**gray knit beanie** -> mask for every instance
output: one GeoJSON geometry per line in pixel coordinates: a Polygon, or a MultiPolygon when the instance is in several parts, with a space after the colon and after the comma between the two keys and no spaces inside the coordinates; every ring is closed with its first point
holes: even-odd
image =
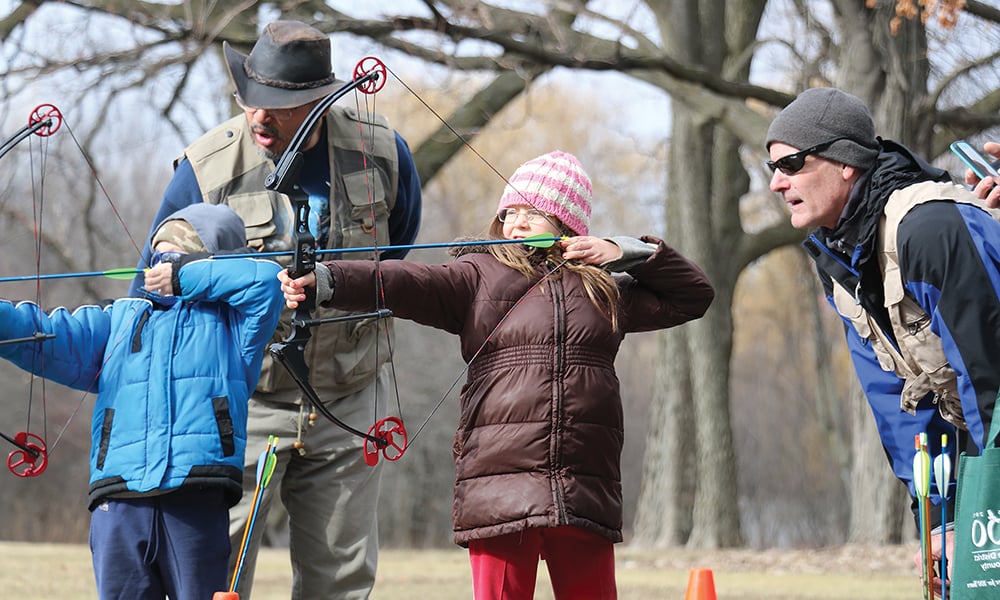
{"type": "Polygon", "coordinates": [[[804,91],[775,117],[768,130],[766,138],[766,148],[776,141],[803,150],[839,138],[844,137],[816,154],[824,158],[866,170],[873,165],[878,153],[879,145],[875,137],[873,120],[870,111],[863,101],[855,96],[833,88],[813,88],[804,91]]]}

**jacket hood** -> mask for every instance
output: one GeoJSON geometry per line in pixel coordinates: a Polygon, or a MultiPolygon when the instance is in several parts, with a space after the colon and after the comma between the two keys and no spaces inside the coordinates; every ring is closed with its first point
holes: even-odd
{"type": "Polygon", "coordinates": [[[452,246],[448,248],[448,254],[456,258],[462,256],[470,254],[477,254],[488,253],[488,248],[489,244],[476,244],[476,242],[485,242],[490,241],[485,238],[477,237],[459,237],[453,241],[464,245],[459,246],[452,246]]]}
{"type": "Polygon", "coordinates": [[[208,252],[215,253],[220,251],[240,249],[246,247],[245,228],[243,220],[228,206],[219,204],[197,203],[185,207],[175,212],[159,223],[150,236],[150,242],[164,223],[173,220],[183,220],[192,226],[208,252]]]}

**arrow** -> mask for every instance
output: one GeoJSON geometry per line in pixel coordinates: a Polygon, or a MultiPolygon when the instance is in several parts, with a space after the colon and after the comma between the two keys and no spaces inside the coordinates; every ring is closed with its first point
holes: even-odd
{"type": "Polygon", "coordinates": [[[277,463],[276,452],[278,438],[272,435],[268,439],[267,445],[258,458],[256,474],[256,484],[250,513],[241,543],[238,559],[232,577],[229,592],[235,592],[245,561],[249,541],[259,510],[262,499],[263,491],[269,484],[277,463]]]}
{"type": "MultiPolygon", "coordinates": [[[[459,247],[522,243],[527,246],[539,248],[548,248],[567,237],[558,237],[547,234],[539,234],[521,239],[480,240],[457,242],[359,247],[317,250],[316,255],[357,253],[364,252],[422,249],[450,247],[459,247]]],[[[0,283],[94,277],[105,277],[118,280],[128,280],[146,270],[133,267],[122,267],[108,270],[20,276],[0,277],[0,283]]],[[[214,255],[213,260],[243,258],[267,258],[293,255],[293,251],[273,251],[269,252],[214,255]]]]}
{"type": "Polygon", "coordinates": [[[102,271],[96,271],[65,273],[35,275],[19,276],[13,276],[0,278],[0,283],[26,281],[52,280],[74,278],[97,277],[107,277],[112,279],[127,280],[132,279],[136,274],[144,272],[145,269],[131,268],[126,267],[124,268],[118,268],[102,271]]]}
{"type": "Polygon", "coordinates": [[[933,570],[932,563],[930,539],[929,497],[930,489],[930,462],[926,447],[926,433],[921,433],[915,436],[915,447],[916,451],[913,460],[913,480],[918,503],[920,544],[922,557],[922,568],[923,596],[924,600],[933,600],[933,595],[931,591],[932,584],[931,577],[933,570]]]}
{"type": "Polygon", "coordinates": [[[947,533],[945,525],[947,521],[947,500],[951,475],[951,462],[947,447],[948,439],[947,434],[941,434],[941,453],[934,459],[933,468],[937,491],[941,500],[941,557],[940,561],[941,595],[942,600],[947,600],[947,552],[946,541],[947,533]]]}

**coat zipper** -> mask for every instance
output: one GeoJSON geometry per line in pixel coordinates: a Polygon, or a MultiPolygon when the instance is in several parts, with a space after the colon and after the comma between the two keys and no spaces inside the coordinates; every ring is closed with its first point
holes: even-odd
{"type": "Polygon", "coordinates": [[[554,333],[553,380],[551,428],[552,435],[551,452],[552,487],[557,514],[557,524],[562,525],[567,523],[561,472],[562,466],[560,459],[561,454],[561,434],[558,428],[561,418],[562,411],[564,368],[564,348],[566,332],[564,287],[561,279],[551,279],[550,284],[553,306],[554,333]]]}

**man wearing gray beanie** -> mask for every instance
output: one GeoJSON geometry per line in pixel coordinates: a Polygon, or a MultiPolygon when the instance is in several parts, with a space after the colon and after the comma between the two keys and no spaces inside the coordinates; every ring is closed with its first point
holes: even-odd
{"type": "MultiPolygon", "coordinates": [[[[976,456],[986,444],[1000,381],[1000,257],[1000,213],[953,181],[947,172],[933,167],[901,144],[876,137],[872,114],[861,99],[831,87],[806,90],[776,116],[767,133],[768,166],[773,172],[769,188],[784,197],[793,227],[813,229],[803,245],[814,261],[826,295],[844,321],[848,345],[855,369],[873,412],[891,467],[913,494],[913,435],[927,432],[932,457],[941,453],[941,434],[947,433],[950,456],[964,451],[976,456]]],[[[932,511],[932,527],[950,527],[953,515],[932,511]]],[[[935,536],[933,554],[940,554],[940,536],[935,536]]],[[[953,500],[946,507],[953,513],[953,500]]]]}
{"type": "Polygon", "coordinates": [[[866,170],[872,166],[878,154],[878,142],[875,135],[874,124],[868,108],[859,98],[832,88],[813,88],[803,92],[774,119],[768,131],[766,144],[769,148],[772,143],[779,142],[802,149],[823,146],[815,155],[866,170]]]}

